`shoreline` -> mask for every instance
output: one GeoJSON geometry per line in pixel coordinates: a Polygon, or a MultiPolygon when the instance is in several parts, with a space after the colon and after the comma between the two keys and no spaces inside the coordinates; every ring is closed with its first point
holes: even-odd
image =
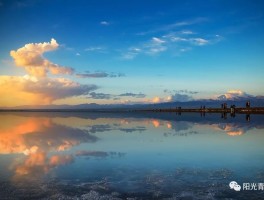
{"type": "Polygon", "coordinates": [[[250,108],[233,108],[235,109],[227,108],[223,109],[223,108],[186,108],[165,109],[154,109],[136,110],[138,111],[157,112],[174,112],[178,113],[185,112],[211,113],[228,113],[249,114],[264,114],[264,107],[254,107],[250,108]]]}
{"type": "Polygon", "coordinates": [[[223,109],[223,108],[183,108],[155,109],[0,109],[0,112],[83,112],[90,112],[88,113],[94,112],[98,113],[103,112],[155,112],[171,112],[180,113],[185,112],[192,113],[224,113],[251,114],[264,114],[264,107],[258,107],[244,108],[240,107],[242,108],[233,108],[235,109],[227,108],[223,109]]]}

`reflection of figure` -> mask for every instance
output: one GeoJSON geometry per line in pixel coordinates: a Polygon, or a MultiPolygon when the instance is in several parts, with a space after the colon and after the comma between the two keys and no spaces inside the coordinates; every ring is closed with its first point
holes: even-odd
{"type": "Polygon", "coordinates": [[[231,105],[230,109],[231,117],[235,117],[235,105],[231,105]]]}
{"type": "Polygon", "coordinates": [[[178,107],[178,115],[181,115],[181,107],[178,107]]]}
{"type": "Polygon", "coordinates": [[[225,112],[221,114],[221,118],[226,119],[227,119],[227,113],[225,112]]]}
{"type": "Polygon", "coordinates": [[[248,121],[249,123],[250,119],[250,115],[248,113],[246,116],[246,121],[248,121]]]}

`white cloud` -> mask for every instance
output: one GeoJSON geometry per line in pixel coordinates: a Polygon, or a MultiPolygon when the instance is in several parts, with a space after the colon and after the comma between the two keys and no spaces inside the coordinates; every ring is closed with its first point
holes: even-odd
{"type": "Polygon", "coordinates": [[[55,39],[51,39],[51,42],[38,43],[34,43],[26,44],[25,46],[20,48],[16,50],[11,50],[10,54],[13,58],[17,66],[24,67],[27,72],[31,75],[39,77],[45,77],[47,74],[49,72],[53,74],[71,74],[73,73],[73,69],[68,67],[61,66],[57,64],[55,64],[44,58],[43,55],[46,52],[56,50],[59,46],[55,39]]]}
{"type": "Polygon", "coordinates": [[[106,49],[100,46],[95,46],[93,47],[89,47],[84,50],[87,51],[100,51],[106,49]]]}
{"type": "Polygon", "coordinates": [[[122,58],[127,59],[133,59],[139,55],[143,54],[152,56],[157,55],[163,52],[168,51],[172,53],[172,55],[180,55],[183,53],[191,50],[198,46],[203,47],[201,46],[211,45],[215,44],[221,41],[223,37],[217,34],[213,35],[204,34],[200,34],[188,29],[178,30],[170,30],[176,27],[178,27],[190,25],[203,22],[208,19],[202,18],[197,18],[193,20],[179,22],[163,27],[165,34],[158,36],[152,37],[148,40],[139,44],[135,47],[131,48],[128,48],[127,52],[123,53],[122,58]],[[134,50],[138,48],[138,51],[134,50]]]}
{"type": "Polygon", "coordinates": [[[231,90],[227,91],[227,93],[218,96],[217,99],[222,100],[232,100],[241,99],[245,99],[253,97],[253,95],[247,94],[247,93],[240,90],[231,90]]]}
{"type": "Polygon", "coordinates": [[[184,30],[179,33],[186,35],[190,35],[195,34],[195,33],[189,30],[184,30]]]}
{"type": "Polygon", "coordinates": [[[161,46],[156,46],[158,47],[154,47],[150,48],[148,52],[146,52],[153,55],[154,54],[158,54],[159,53],[167,50],[167,47],[161,46]]]}
{"type": "Polygon", "coordinates": [[[127,50],[129,51],[125,53],[123,53],[122,58],[127,60],[131,60],[135,58],[138,54],[142,52],[144,50],[141,48],[135,47],[131,47],[127,50]]]}
{"type": "Polygon", "coordinates": [[[152,40],[153,43],[160,44],[165,43],[165,41],[160,39],[161,38],[153,37],[152,40]]]}
{"type": "Polygon", "coordinates": [[[180,21],[170,24],[169,24],[162,26],[156,28],[151,30],[145,31],[136,34],[139,35],[144,35],[156,33],[161,32],[165,32],[172,31],[176,29],[178,29],[182,27],[191,26],[189,25],[199,24],[208,21],[208,19],[206,18],[198,17],[193,19],[180,21]]]}
{"type": "Polygon", "coordinates": [[[189,41],[193,42],[195,45],[202,46],[208,44],[209,44],[209,40],[208,40],[201,38],[191,38],[189,41]]]}
{"type": "Polygon", "coordinates": [[[110,25],[110,23],[106,21],[101,21],[100,24],[106,26],[110,25]]]}
{"type": "Polygon", "coordinates": [[[180,37],[175,37],[173,36],[169,39],[173,42],[184,42],[188,41],[188,39],[180,37]]]}
{"type": "Polygon", "coordinates": [[[167,50],[166,41],[161,39],[157,37],[152,37],[152,38],[149,43],[148,41],[144,46],[143,52],[150,55],[156,55],[167,50]]]}

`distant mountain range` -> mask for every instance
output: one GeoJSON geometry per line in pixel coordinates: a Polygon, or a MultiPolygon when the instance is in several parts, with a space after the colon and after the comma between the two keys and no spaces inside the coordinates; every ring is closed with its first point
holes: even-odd
{"type": "Polygon", "coordinates": [[[0,107],[0,109],[79,109],[99,110],[120,109],[153,109],[174,108],[178,107],[187,108],[200,108],[201,106],[216,108],[220,108],[222,103],[227,103],[228,107],[232,105],[236,105],[236,107],[245,107],[247,101],[250,100],[251,106],[252,107],[264,107],[264,96],[259,96],[255,97],[252,97],[249,99],[242,98],[240,97],[233,99],[217,100],[211,99],[207,99],[195,100],[183,102],[168,102],[152,104],[100,104],[92,103],[88,104],[70,105],[50,105],[28,106],[5,107],[0,107]]]}

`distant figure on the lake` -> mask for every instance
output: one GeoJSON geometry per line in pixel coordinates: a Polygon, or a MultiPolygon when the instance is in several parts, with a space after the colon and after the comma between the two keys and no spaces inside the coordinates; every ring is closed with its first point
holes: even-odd
{"type": "Polygon", "coordinates": [[[225,102],[223,105],[223,109],[227,109],[227,104],[225,102]]]}
{"type": "Polygon", "coordinates": [[[235,105],[231,105],[230,108],[230,112],[233,113],[235,112],[235,105]]]}
{"type": "Polygon", "coordinates": [[[247,101],[246,104],[246,108],[250,108],[250,101],[247,101]]]}

